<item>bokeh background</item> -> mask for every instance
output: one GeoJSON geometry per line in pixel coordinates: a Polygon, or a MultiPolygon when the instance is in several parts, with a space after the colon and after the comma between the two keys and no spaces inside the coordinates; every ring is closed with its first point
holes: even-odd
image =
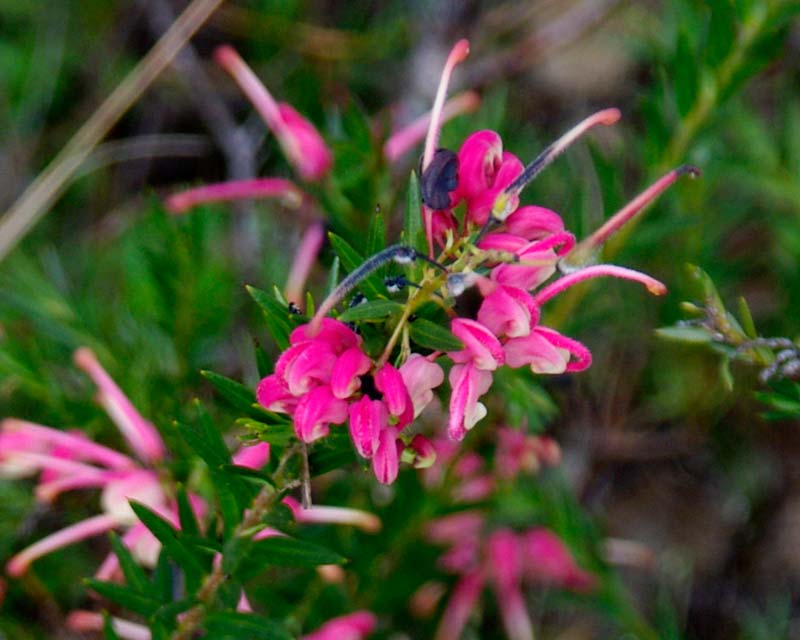
{"type": "MultiPolygon", "coordinates": [[[[225,2],[193,40],[190,50],[146,91],[90,156],[64,194],[0,265],[0,412],[62,427],[79,427],[106,443],[120,440],[91,399],[91,388],[70,362],[74,348],[91,345],[142,412],[159,424],[173,452],[176,475],[191,478],[195,463],[168,425],[187,416],[192,397],[206,398],[219,425],[230,426],[236,417],[198,373],[207,368],[253,385],[258,379],[252,340],[276,353],[244,283],[267,289],[284,281],[304,220],[274,202],[205,207],[179,218],[163,211],[163,196],[186,185],[259,175],[291,175],[262,122],[209,54],[219,43],[233,43],[273,92],[313,120],[334,147],[336,162],[329,197],[348,201],[354,229],[365,228],[377,203],[387,214],[390,238],[398,237],[408,171],[416,165],[416,152],[389,168],[379,156],[388,132],[429,109],[446,52],[459,37],[469,37],[472,54],[454,75],[454,90],[472,88],[482,95],[479,109],[446,125],[441,144],[456,149],[467,133],[486,126],[502,133],[506,148],[525,160],[594,109],[618,106],[624,119],[576,144],[526,191],[525,200],[557,210],[581,238],[659,175],[687,161],[703,170],[701,179],[681,181],[605,251],[609,260],[648,272],[668,284],[669,294],[659,300],[626,283],[603,282],[562,298],[548,309],[546,323],[584,341],[594,352],[594,366],[580,376],[546,379],[508,377],[493,409],[555,436],[565,452],[561,470],[519,483],[499,509],[525,514],[527,499],[572,542],[613,538],[637,541],[649,551],[644,560],[616,572],[633,605],[664,638],[800,638],[800,423],[795,419],[765,420],[757,366],[732,363],[706,346],[664,339],[653,332],[684,319],[680,302],[702,298],[686,264],[707,270],[730,308],[745,297],[760,335],[796,337],[800,324],[800,53],[799,3],[774,0],[655,1],[585,0],[422,2],[229,1],[225,2]],[[370,125],[354,136],[352,122],[370,125]]],[[[150,47],[184,5],[173,0],[75,1],[0,0],[0,210],[6,210],[150,47]]],[[[109,547],[101,539],[43,559],[24,581],[7,581],[0,616],[0,638],[81,638],[63,628],[64,612],[92,601],[77,576],[90,575],[109,547]]],[[[401,621],[420,557],[432,564],[436,554],[390,517],[431,503],[406,471],[382,536],[359,547],[394,578],[360,602],[401,621]]],[[[56,506],[37,505],[25,482],[0,480],[0,559],[40,535],[93,512],[86,495],[67,496],[56,506]]],[[[543,638],[621,637],[623,612],[545,592],[530,603],[543,638]]],[[[394,637],[429,637],[432,621],[403,621],[394,637]]],[[[346,500],[371,491],[367,477],[330,490],[346,500]]],[[[327,253],[314,271],[311,291],[323,291],[327,253]]],[[[289,575],[284,596],[291,603],[305,583],[289,575]]],[[[375,572],[374,561],[355,562],[355,571],[375,572]]],[[[487,622],[480,637],[494,637],[487,622]]],[[[488,446],[476,435],[471,447],[488,446]]]]}

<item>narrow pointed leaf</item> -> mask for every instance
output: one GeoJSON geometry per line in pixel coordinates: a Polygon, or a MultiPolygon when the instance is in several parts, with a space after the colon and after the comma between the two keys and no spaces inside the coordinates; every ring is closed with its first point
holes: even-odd
{"type": "Polygon", "coordinates": [[[444,351],[457,351],[464,348],[463,343],[459,340],[446,328],[423,318],[419,318],[410,324],[410,337],[416,344],[433,350],[444,351]]]}
{"type": "Polygon", "coordinates": [[[383,300],[379,299],[365,302],[347,310],[338,316],[338,320],[344,322],[349,322],[371,320],[385,318],[394,314],[402,312],[404,306],[391,300],[383,300]]]}
{"type": "Polygon", "coordinates": [[[124,545],[119,536],[114,532],[110,532],[110,539],[113,551],[117,557],[127,585],[136,592],[147,593],[151,586],[143,569],[136,561],[133,557],[130,550],[124,545]]]}

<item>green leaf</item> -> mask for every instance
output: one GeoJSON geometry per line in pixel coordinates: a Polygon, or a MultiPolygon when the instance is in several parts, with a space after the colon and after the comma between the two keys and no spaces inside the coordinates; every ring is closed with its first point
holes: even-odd
{"type": "Polygon", "coordinates": [[[464,348],[463,343],[459,340],[446,328],[423,318],[419,318],[410,324],[410,336],[412,340],[420,346],[439,351],[457,351],[464,348]]]}
{"type": "Polygon", "coordinates": [[[200,536],[200,528],[186,490],[184,486],[180,485],[177,491],[177,498],[178,512],[181,531],[185,535],[200,536]]]}
{"type": "Polygon", "coordinates": [[[254,347],[256,362],[258,373],[261,378],[268,376],[273,370],[274,364],[271,357],[267,353],[260,344],[257,339],[253,338],[254,347]]]}
{"type": "MultiPolygon", "coordinates": [[[[331,245],[341,261],[341,264],[348,273],[357,269],[364,261],[364,257],[342,238],[333,233],[329,233],[329,237],[331,245]]],[[[368,297],[373,298],[380,296],[384,293],[383,288],[380,283],[380,279],[376,274],[372,274],[363,280],[358,286],[368,297]]]]}
{"type": "Polygon", "coordinates": [[[707,330],[700,327],[686,326],[673,326],[656,329],[655,334],[661,338],[675,341],[696,344],[708,344],[712,342],[711,336],[707,330]]]}
{"type": "Polygon", "coordinates": [[[196,413],[196,419],[191,423],[179,423],[179,428],[187,443],[203,460],[211,468],[215,469],[227,464],[231,464],[231,457],[220,431],[212,422],[207,412],[200,401],[195,399],[193,403],[196,413]]]}
{"type": "Polygon", "coordinates": [[[251,388],[224,376],[208,370],[201,370],[200,372],[203,377],[210,382],[225,400],[227,400],[232,407],[248,414],[252,413],[254,404],[256,404],[255,392],[251,388]]]}
{"type": "Polygon", "coordinates": [[[103,614],[103,631],[105,640],[120,640],[119,636],[114,629],[112,617],[105,611],[103,614]]]}
{"type": "Polygon", "coordinates": [[[676,103],[681,117],[685,117],[693,107],[696,98],[698,86],[698,75],[697,71],[698,63],[697,56],[691,49],[688,36],[683,29],[678,38],[676,54],[673,66],[676,103]]]}
{"type": "Polygon", "coordinates": [[[133,557],[130,550],[124,545],[116,532],[110,532],[110,539],[113,551],[117,557],[124,576],[126,584],[133,590],[138,592],[147,593],[150,588],[150,584],[142,567],[136,561],[133,557]]]}
{"type": "Polygon", "coordinates": [[[257,575],[263,571],[266,566],[295,567],[312,568],[320,565],[335,564],[343,564],[347,560],[335,552],[313,543],[284,536],[275,536],[253,542],[246,555],[246,560],[240,562],[237,573],[239,579],[246,580],[257,575]]]}
{"type": "Polygon", "coordinates": [[[404,216],[404,223],[403,238],[405,243],[410,245],[423,253],[427,253],[427,243],[422,225],[421,212],[421,197],[419,184],[416,172],[412,171],[410,175],[406,198],[406,206],[404,216]]]}
{"type": "Polygon", "coordinates": [[[339,315],[337,319],[342,322],[349,322],[369,320],[385,318],[393,314],[402,312],[404,306],[394,301],[377,299],[379,300],[371,300],[351,308],[339,315]]]}
{"type": "Polygon", "coordinates": [[[338,284],[339,280],[340,260],[338,256],[334,256],[331,267],[329,271],[325,291],[325,297],[327,298],[335,289],[338,284]]]}
{"type": "Polygon", "coordinates": [[[85,579],[87,587],[91,589],[103,597],[135,613],[148,617],[152,614],[161,606],[161,602],[154,596],[137,592],[131,586],[114,583],[101,581],[94,578],[85,579]]]}
{"type": "Polygon", "coordinates": [[[226,612],[212,612],[206,616],[204,624],[207,636],[216,640],[241,640],[245,637],[249,640],[292,640],[293,636],[278,622],[254,613],[226,612]]]}
{"type": "Polygon", "coordinates": [[[133,500],[129,500],[130,504],[136,515],[139,519],[161,543],[165,552],[185,572],[188,589],[193,590],[199,587],[200,579],[204,572],[204,567],[197,555],[190,550],[179,538],[179,532],[174,529],[171,524],[144,505],[133,500]]]}
{"type": "Polygon", "coordinates": [[[245,418],[236,420],[236,424],[242,426],[255,435],[261,440],[277,446],[285,446],[291,443],[295,438],[295,433],[294,428],[290,422],[282,421],[271,424],[245,418]]]}
{"type": "Polygon", "coordinates": [[[372,255],[382,250],[386,247],[386,234],[384,214],[377,206],[371,220],[367,239],[368,255],[372,255]]]}
{"type": "Polygon", "coordinates": [[[255,302],[260,306],[264,314],[268,330],[281,350],[285,350],[289,345],[289,336],[293,329],[299,324],[298,317],[290,312],[287,306],[278,301],[275,297],[262,290],[246,284],[246,289],[255,302]]]}

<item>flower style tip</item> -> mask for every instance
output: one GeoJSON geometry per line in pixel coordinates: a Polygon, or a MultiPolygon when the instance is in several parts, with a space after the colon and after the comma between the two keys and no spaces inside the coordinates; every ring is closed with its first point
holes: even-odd
{"type": "Polygon", "coordinates": [[[430,121],[421,167],[423,172],[432,162],[438,141],[442,118],[442,112],[451,74],[456,65],[463,61],[469,53],[469,43],[467,39],[461,39],[454,45],[449,54],[442,73],[431,113],[430,121]]]}
{"type": "Polygon", "coordinates": [[[693,178],[700,176],[700,170],[691,165],[683,165],[666,173],[625,205],[587,238],[583,240],[562,260],[562,264],[570,268],[579,267],[591,258],[592,253],[605,243],[616,232],[635,218],[650,204],[681,177],[686,176],[693,178]]]}
{"type": "MultiPolygon", "coordinates": [[[[66,619],[66,625],[68,629],[78,632],[102,632],[105,624],[105,620],[102,614],[90,611],[82,610],[76,610],[69,613],[66,619]]],[[[123,640],[151,640],[151,635],[149,630],[146,626],[123,619],[111,617],[111,625],[116,635],[123,640]]]]}
{"type": "Polygon", "coordinates": [[[117,426],[135,453],[144,461],[153,462],[161,460],[165,454],[164,442],[153,424],[144,419],[98,361],[94,353],[87,347],[81,347],[74,352],[73,357],[75,364],[90,376],[99,389],[99,400],[105,410],[117,426]]]}
{"type": "Polygon", "coordinates": [[[289,180],[281,178],[257,178],[251,179],[225,182],[206,185],[172,194],[165,200],[165,206],[172,214],[181,214],[196,206],[204,203],[234,201],[252,199],[277,198],[283,206],[294,209],[299,208],[305,198],[303,192],[289,180]]]}
{"type": "Polygon", "coordinates": [[[638,282],[644,285],[652,295],[664,295],[668,289],[663,283],[648,275],[638,271],[614,265],[603,265],[590,266],[566,275],[538,291],[533,297],[536,304],[541,305],[560,293],[580,282],[600,276],[609,276],[638,282]]]}
{"type": "Polygon", "coordinates": [[[499,194],[492,208],[492,216],[495,220],[502,221],[506,219],[510,213],[514,211],[519,200],[518,196],[525,186],[538,176],[538,174],[550,164],[574,142],[590,129],[598,125],[610,126],[616,123],[621,117],[621,112],[615,108],[609,108],[594,113],[576,125],[541,152],[532,162],[527,165],[521,175],[508,186],[503,192],[499,194]]]}

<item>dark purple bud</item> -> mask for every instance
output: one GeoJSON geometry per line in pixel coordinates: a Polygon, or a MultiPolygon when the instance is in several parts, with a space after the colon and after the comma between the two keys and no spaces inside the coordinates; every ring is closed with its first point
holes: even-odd
{"type": "Polygon", "coordinates": [[[459,166],[458,157],[455,152],[445,149],[437,149],[430,164],[421,174],[420,187],[422,202],[432,210],[442,210],[450,207],[450,193],[458,187],[458,172],[459,166]]]}

